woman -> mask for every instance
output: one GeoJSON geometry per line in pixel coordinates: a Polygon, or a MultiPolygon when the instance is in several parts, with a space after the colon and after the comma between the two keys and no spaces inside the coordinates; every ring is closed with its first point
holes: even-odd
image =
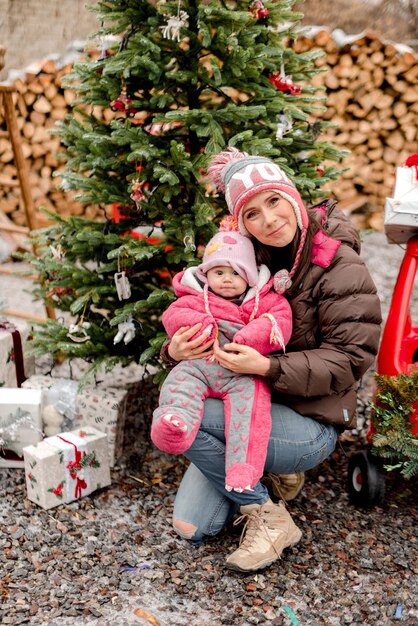
{"type": "MultiPolygon", "coordinates": [[[[357,231],[332,202],[328,201],[307,211],[296,188],[280,168],[268,158],[250,156],[230,147],[212,159],[208,173],[217,190],[224,193],[229,211],[237,220],[241,233],[251,237],[255,247],[258,262],[266,264],[273,273],[276,292],[285,294],[293,311],[293,333],[285,352],[265,357],[249,346],[231,343],[222,346],[194,337],[200,326],[182,327],[172,338],[167,349],[169,360],[199,359],[211,353],[220,365],[234,372],[265,377],[270,382],[272,390],[272,428],[264,471],[276,474],[300,474],[316,466],[333,452],[339,433],[355,424],[357,383],[373,362],[378,347],[381,320],[380,305],[375,286],[359,254],[360,244],[357,231]]],[[[208,398],[199,432],[192,446],[184,453],[191,463],[181,483],[174,505],[173,526],[182,537],[193,540],[218,533],[235,512],[241,512],[240,520],[246,520],[245,535],[238,548],[227,558],[226,567],[245,572],[263,568],[279,558],[283,549],[300,541],[301,533],[282,502],[273,503],[265,486],[260,481],[252,492],[226,492],[225,487],[225,445],[222,401],[208,398]]]]}

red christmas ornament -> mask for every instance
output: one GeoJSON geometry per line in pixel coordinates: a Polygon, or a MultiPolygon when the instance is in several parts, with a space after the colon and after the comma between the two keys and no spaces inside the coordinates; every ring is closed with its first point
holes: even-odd
{"type": "Polygon", "coordinates": [[[276,88],[277,90],[294,95],[301,95],[301,86],[294,84],[291,77],[285,75],[283,71],[279,72],[275,71],[268,79],[276,88]]]}
{"type": "Polygon", "coordinates": [[[56,287],[49,291],[46,295],[46,297],[50,298],[58,302],[61,300],[59,299],[65,296],[65,295],[70,294],[73,292],[73,288],[63,287],[56,287]]]}
{"type": "Polygon", "coordinates": [[[146,198],[146,193],[145,195],[144,190],[149,190],[149,183],[138,179],[132,181],[131,189],[133,190],[129,197],[135,202],[138,212],[141,208],[139,202],[146,198]]]}
{"type": "Polygon", "coordinates": [[[136,109],[131,107],[132,99],[127,95],[126,91],[122,91],[118,97],[118,98],[110,102],[110,107],[112,111],[119,111],[124,113],[130,117],[132,117],[137,113],[136,109]]]}
{"type": "Polygon", "coordinates": [[[266,8],[261,0],[254,0],[250,5],[248,9],[249,12],[253,14],[256,19],[262,21],[262,20],[266,20],[269,14],[269,12],[267,8],[266,8]]]}
{"type": "MultiPolygon", "coordinates": [[[[138,212],[141,208],[140,204],[138,204],[141,200],[145,199],[150,187],[149,183],[138,178],[132,181],[131,186],[131,192],[130,197],[136,204],[138,212]]],[[[141,172],[145,168],[141,165],[136,167],[136,172],[141,172]]]]}

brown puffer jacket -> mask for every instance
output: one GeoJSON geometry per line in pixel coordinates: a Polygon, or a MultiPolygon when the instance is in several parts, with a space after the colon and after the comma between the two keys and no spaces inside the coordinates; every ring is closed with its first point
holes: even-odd
{"type": "MultiPolygon", "coordinates": [[[[325,204],[324,231],[331,237],[343,243],[329,255],[324,268],[316,264],[316,250],[312,255],[310,267],[297,291],[289,299],[293,313],[293,335],[284,355],[271,356],[268,377],[272,385],[272,401],[289,406],[299,413],[325,423],[331,423],[341,429],[354,428],[356,423],[356,393],[358,382],[373,362],[378,348],[381,326],[381,316],[380,303],[373,280],[359,254],[360,240],[356,229],[331,200],[325,204]]],[[[327,247],[326,236],[322,246],[327,247]]]]}

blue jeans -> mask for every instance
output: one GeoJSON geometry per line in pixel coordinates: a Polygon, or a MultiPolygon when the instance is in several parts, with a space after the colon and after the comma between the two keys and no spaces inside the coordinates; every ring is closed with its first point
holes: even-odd
{"type": "MultiPolygon", "coordinates": [[[[198,529],[188,539],[198,540],[205,536],[213,536],[222,530],[227,522],[240,506],[254,503],[261,504],[269,499],[267,488],[259,482],[252,492],[237,493],[225,491],[225,444],[223,406],[221,399],[205,399],[204,413],[200,429],[193,444],[184,454],[191,462],[183,478],[175,499],[173,517],[193,525],[198,529]]],[[[284,405],[271,404],[272,426],[265,467],[266,472],[285,474],[304,472],[317,466],[333,452],[339,432],[332,426],[322,424],[313,419],[302,416],[284,405]]]]}

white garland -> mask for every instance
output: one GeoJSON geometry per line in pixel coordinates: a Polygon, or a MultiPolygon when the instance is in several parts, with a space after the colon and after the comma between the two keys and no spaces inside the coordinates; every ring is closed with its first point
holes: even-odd
{"type": "Polygon", "coordinates": [[[25,411],[18,407],[16,413],[10,413],[6,416],[0,417],[0,449],[5,448],[9,448],[11,444],[17,440],[19,429],[23,427],[27,427],[35,430],[39,430],[34,426],[30,412],[25,411]]]}

